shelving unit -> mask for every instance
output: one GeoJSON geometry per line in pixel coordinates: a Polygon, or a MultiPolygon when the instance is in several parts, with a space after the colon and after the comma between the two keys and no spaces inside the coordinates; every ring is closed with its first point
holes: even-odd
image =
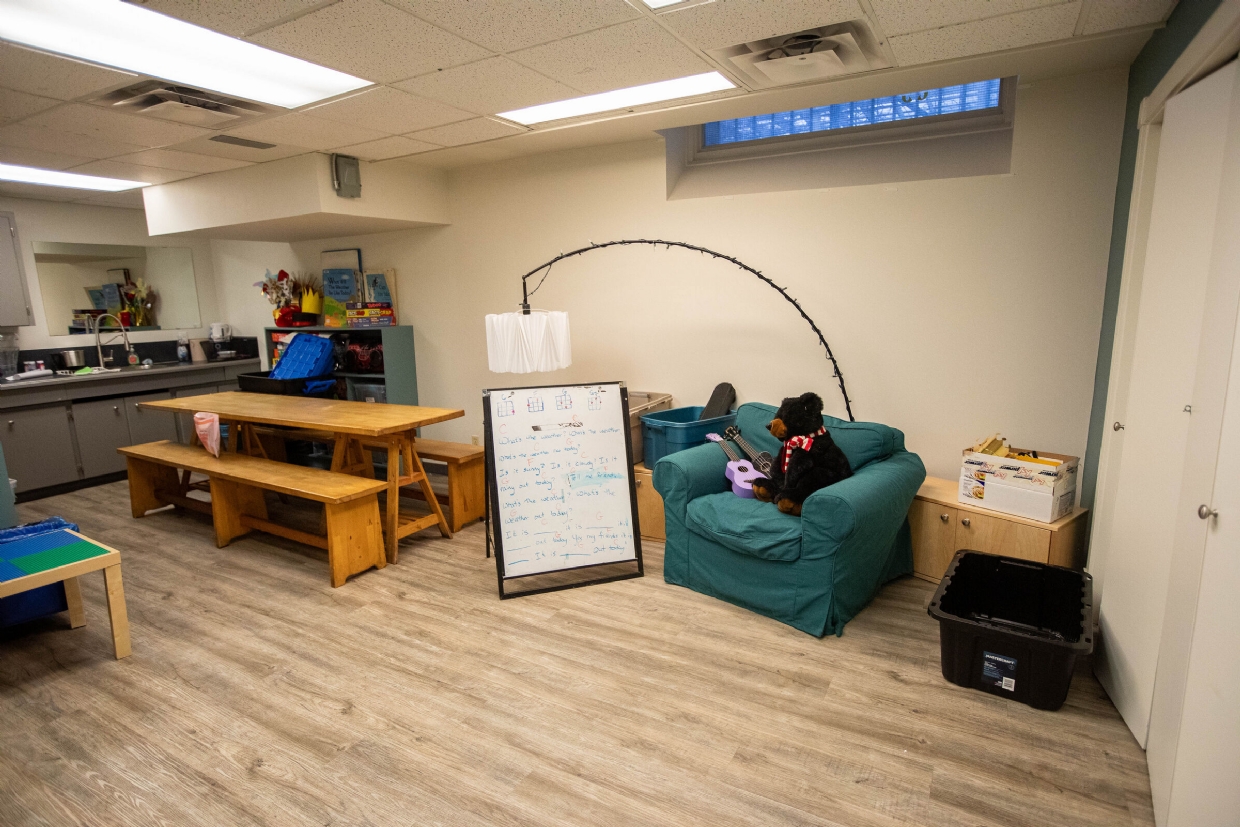
{"type": "Polygon", "coordinates": [[[269,366],[275,351],[275,336],[291,333],[330,334],[334,340],[343,337],[348,341],[383,345],[384,370],[380,372],[359,372],[337,371],[334,376],[345,379],[349,399],[358,399],[354,389],[361,384],[382,383],[386,388],[387,403],[418,405],[416,363],[412,325],[399,325],[385,328],[341,328],[316,326],[312,327],[288,328],[269,327],[264,329],[265,354],[269,366]]]}

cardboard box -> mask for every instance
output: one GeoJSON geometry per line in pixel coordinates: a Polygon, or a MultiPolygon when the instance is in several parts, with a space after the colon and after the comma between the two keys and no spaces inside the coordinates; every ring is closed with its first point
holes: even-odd
{"type": "Polygon", "coordinates": [[[1075,503],[1076,491],[1076,474],[1066,475],[1056,484],[1030,483],[1024,480],[1016,481],[979,470],[966,468],[962,469],[957,501],[983,508],[1048,523],[1052,523],[1070,513],[1075,503]]]}
{"type": "Polygon", "coordinates": [[[981,472],[992,476],[1010,485],[1038,489],[1059,487],[1067,480],[1071,480],[1071,486],[1075,488],[1080,459],[1074,456],[1037,452],[1040,458],[1053,461],[1054,465],[1013,457],[1000,457],[975,453],[967,449],[963,452],[962,471],[981,472]]]}

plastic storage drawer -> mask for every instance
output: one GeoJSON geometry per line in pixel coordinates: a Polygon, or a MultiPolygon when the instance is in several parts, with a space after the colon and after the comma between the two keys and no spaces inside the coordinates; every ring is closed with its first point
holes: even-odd
{"type": "Polygon", "coordinates": [[[1031,561],[964,550],[957,552],[928,607],[929,614],[940,622],[941,665],[944,678],[951,682],[1019,701],[1039,709],[1056,710],[1065,702],[1078,655],[1088,655],[1093,649],[1092,577],[1087,573],[1031,561]]]}
{"type": "Polygon", "coordinates": [[[704,406],[689,406],[654,412],[640,417],[642,423],[644,463],[651,470],[659,459],[667,455],[705,443],[707,433],[721,433],[735,423],[736,413],[732,412],[726,415],[705,420],[698,420],[704,406]]]}

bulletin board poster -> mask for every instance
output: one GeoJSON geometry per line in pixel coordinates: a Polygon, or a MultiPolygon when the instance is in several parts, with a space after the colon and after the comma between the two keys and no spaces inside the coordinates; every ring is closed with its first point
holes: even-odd
{"type": "MultiPolygon", "coordinates": [[[[596,384],[495,389],[483,392],[490,511],[501,597],[508,597],[505,581],[636,561],[636,571],[605,577],[606,581],[642,576],[640,536],[636,505],[635,482],[630,457],[627,390],[622,382],[596,384]]],[[[579,586],[604,580],[581,580],[521,591],[525,594],[579,586]]]]}

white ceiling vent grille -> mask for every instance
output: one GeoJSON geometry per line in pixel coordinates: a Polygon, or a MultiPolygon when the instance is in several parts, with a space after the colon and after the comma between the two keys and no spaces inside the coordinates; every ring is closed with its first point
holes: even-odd
{"type": "Polygon", "coordinates": [[[877,40],[865,20],[856,20],[712,50],[708,53],[729,66],[752,88],[760,89],[826,80],[835,77],[886,68],[892,65],[883,55],[877,40]]]}
{"type": "Polygon", "coordinates": [[[130,113],[207,128],[224,128],[234,126],[256,117],[284,110],[270,106],[156,80],[145,81],[101,96],[93,102],[130,113]]]}

